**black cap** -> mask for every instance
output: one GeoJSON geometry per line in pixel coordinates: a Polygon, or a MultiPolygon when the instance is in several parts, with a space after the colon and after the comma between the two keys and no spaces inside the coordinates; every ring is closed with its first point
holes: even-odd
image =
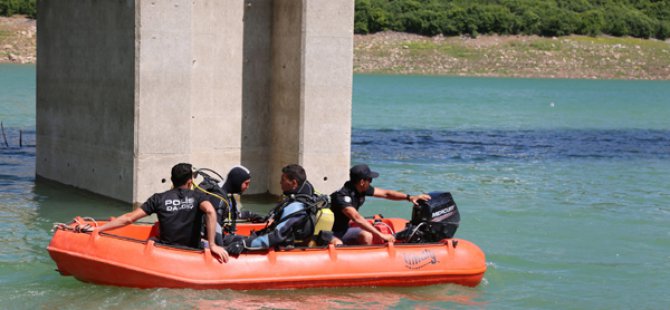
{"type": "Polygon", "coordinates": [[[365,164],[361,164],[355,166],[350,169],[350,180],[355,181],[361,180],[364,179],[370,179],[375,178],[379,176],[379,173],[370,170],[370,168],[365,164]]]}

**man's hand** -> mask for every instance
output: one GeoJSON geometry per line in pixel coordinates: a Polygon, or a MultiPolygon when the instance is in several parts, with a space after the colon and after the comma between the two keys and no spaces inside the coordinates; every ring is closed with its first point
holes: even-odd
{"type": "Polygon", "coordinates": [[[227,251],[222,247],[211,243],[209,247],[211,252],[220,262],[224,263],[228,261],[229,260],[229,256],[227,251]]]}
{"type": "Polygon", "coordinates": [[[430,195],[426,194],[420,194],[418,195],[410,196],[409,200],[415,205],[418,205],[418,201],[421,200],[427,201],[431,199],[430,195]]]}
{"type": "Polygon", "coordinates": [[[79,224],[74,227],[75,232],[84,232],[82,233],[92,232],[94,229],[94,227],[89,224],[79,224]]]}
{"type": "Polygon", "coordinates": [[[380,237],[387,242],[395,242],[396,240],[394,236],[390,234],[387,234],[381,233],[381,235],[380,237]]]}

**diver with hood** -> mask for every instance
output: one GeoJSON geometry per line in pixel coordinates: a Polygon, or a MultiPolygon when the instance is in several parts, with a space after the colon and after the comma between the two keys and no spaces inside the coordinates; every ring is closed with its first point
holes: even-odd
{"type": "Polygon", "coordinates": [[[285,166],[282,170],[280,185],[285,198],[269,214],[266,228],[250,236],[245,242],[246,249],[265,249],[278,246],[292,246],[298,243],[307,243],[312,240],[316,223],[316,215],[317,209],[327,204],[327,196],[316,194],[313,186],[306,178],[306,172],[302,166],[295,164],[285,166]]]}
{"type": "Polygon", "coordinates": [[[218,184],[207,179],[198,185],[207,193],[209,200],[215,208],[217,214],[216,243],[219,245],[226,245],[232,242],[224,239],[232,239],[227,236],[234,236],[236,231],[236,222],[240,215],[238,208],[238,203],[234,195],[236,194],[241,195],[249,188],[251,176],[249,170],[243,166],[239,165],[233,167],[228,173],[224,183],[218,184]],[[226,238],[223,237],[225,232],[226,238]]]}

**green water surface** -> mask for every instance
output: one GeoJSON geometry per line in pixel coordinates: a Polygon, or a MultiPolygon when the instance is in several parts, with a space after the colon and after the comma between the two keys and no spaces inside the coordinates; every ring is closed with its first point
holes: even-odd
{"type": "MultiPolygon", "coordinates": [[[[58,185],[34,180],[34,148],[3,150],[0,176],[0,309],[94,309],[270,308],[287,309],[300,308],[377,309],[381,308],[594,309],[666,309],[670,300],[667,296],[670,271],[670,164],[668,157],[640,149],[640,155],[620,156],[599,150],[599,156],[496,157],[484,151],[482,157],[448,160],[420,160],[408,154],[367,154],[363,145],[353,145],[352,162],[366,162],[382,174],[372,185],[409,192],[448,190],[453,193],[463,216],[457,236],[475,242],[487,255],[488,270],[482,283],[474,288],[448,284],[414,288],[360,288],[265,291],[138,289],[92,285],[59,275],[45,249],[50,239],[52,223],[69,221],[76,215],[107,217],[127,211],[129,206],[58,185]]],[[[501,131],[551,132],[547,139],[569,130],[634,132],[637,137],[649,129],[662,136],[670,132],[670,82],[513,79],[357,75],[354,79],[353,118],[354,141],[362,134],[376,135],[392,129],[403,135],[413,129],[462,132],[501,131]]],[[[35,128],[35,66],[0,65],[0,119],[9,127],[35,128]]],[[[389,217],[409,217],[409,207],[404,203],[370,199],[361,211],[365,216],[380,212],[389,217]]],[[[247,199],[248,209],[267,209],[267,203],[247,199]]],[[[667,143],[667,138],[643,143],[646,147],[667,143]]],[[[435,152],[448,151],[437,144],[435,152]]]]}

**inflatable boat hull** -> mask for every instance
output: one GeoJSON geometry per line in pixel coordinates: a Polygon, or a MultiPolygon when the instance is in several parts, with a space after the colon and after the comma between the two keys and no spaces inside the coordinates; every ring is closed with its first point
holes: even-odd
{"type": "MultiPolygon", "coordinates": [[[[285,250],[244,253],[237,257],[231,257],[227,263],[221,263],[212,256],[209,250],[182,249],[161,245],[147,239],[156,232],[155,226],[135,224],[105,233],[78,233],[73,230],[74,224],[57,229],[47,249],[61,274],[73,276],[81,281],[99,284],[144,288],[241,289],[272,289],[359,286],[415,286],[442,283],[454,283],[473,287],[479,284],[486,270],[484,253],[474,244],[462,239],[448,239],[438,243],[422,244],[387,244],[383,245],[303,248],[285,250]]],[[[242,234],[261,227],[256,224],[242,224],[237,227],[242,234]]],[[[384,219],[390,224],[401,225],[405,221],[398,219],[384,219]]]]}

